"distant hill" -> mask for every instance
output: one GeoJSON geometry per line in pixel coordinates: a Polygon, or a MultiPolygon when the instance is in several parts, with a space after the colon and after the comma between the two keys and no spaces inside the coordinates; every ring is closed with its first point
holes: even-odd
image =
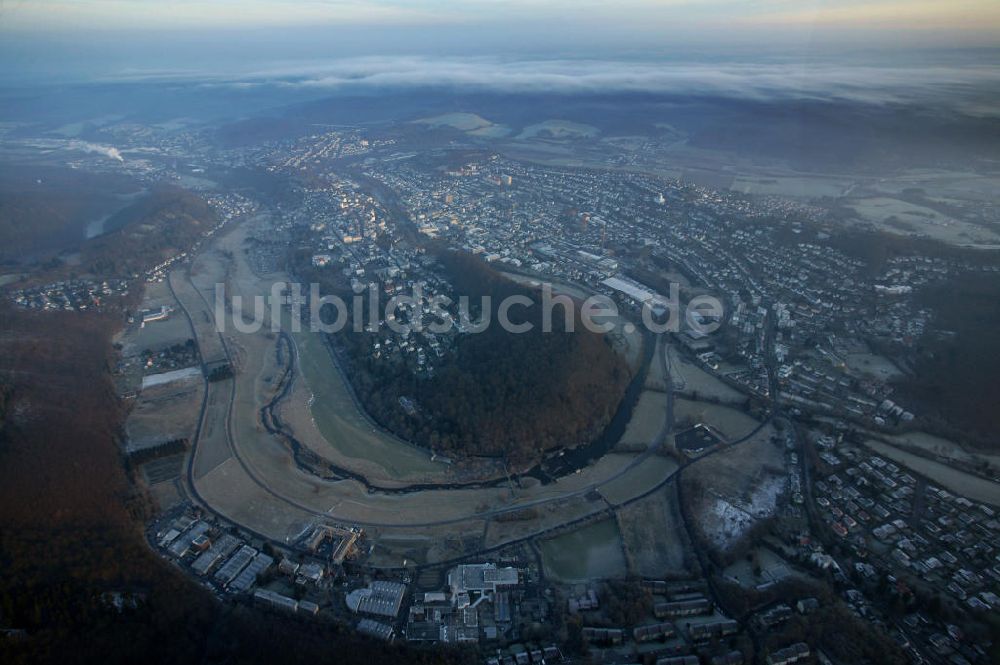
{"type": "Polygon", "coordinates": [[[660,92],[594,93],[567,94],[534,92],[512,93],[437,91],[431,96],[424,91],[382,90],[375,105],[369,95],[343,95],[286,106],[281,112],[281,124],[303,128],[319,122],[382,124],[445,119],[440,124],[453,128],[449,121],[475,118],[488,119],[489,128],[458,128],[480,138],[492,127],[520,128],[532,135],[554,138],[571,138],[565,128],[573,128],[575,137],[628,135],[683,139],[693,148],[714,151],[764,164],[783,163],[798,169],[884,175],[887,170],[932,167],[968,168],[970,164],[991,163],[1000,148],[1000,130],[994,119],[901,103],[889,105],[838,99],[816,100],[758,99],[660,92]]]}

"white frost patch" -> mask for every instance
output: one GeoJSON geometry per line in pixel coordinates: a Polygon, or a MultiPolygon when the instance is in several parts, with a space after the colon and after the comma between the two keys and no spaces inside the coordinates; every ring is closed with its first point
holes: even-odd
{"type": "Polygon", "coordinates": [[[147,376],[143,377],[142,384],[142,389],[146,389],[151,387],[185,379],[196,377],[201,375],[201,368],[195,366],[147,376]]]}
{"type": "Polygon", "coordinates": [[[705,515],[703,529],[706,535],[713,544],[722,550],[728,550],[747,534],[756,521],[775,514],[779,497],[785,492],[787,479],[783,476],[768,476],[755,486],[748,497],[743,499],[716,497],[705,515]]]}
{"type": "Polygon", "coordinates": [[[752,521],[751,516],[724,499],[716,498],[709,512],[706,516],[705,533],[714,544],[721,549],[728,549],[747,531],[752,521]]]}

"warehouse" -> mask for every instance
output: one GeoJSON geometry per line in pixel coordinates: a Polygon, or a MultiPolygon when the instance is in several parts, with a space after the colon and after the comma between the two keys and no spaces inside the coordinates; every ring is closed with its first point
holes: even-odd
{"type": "Polygon", "coordinates": [[[488,563],[482,564],[470,564],[457,566],[448,573],[448,582],[454,597],[461,593],[476,592],[494,592],[499,588],[511,587],[518,585],[518,571],[514,568],[497,568],[496,564],[488,563]]]}
{"type": "Polygon", "coordinates": [[[258,550],[244,544],[231,558],[222,565],[215,575],[215,580],[224,585],[228,584],[234,580],[244,568],[248,564],[252,561],[258,550]]]}
{"type": "Polygon", "coordinates": [[[257,589],[254,594],[254,599],[268,606],[283,609],[294,612],[298,609],[298,602],[291,598],[266,589],[257,589]]]}
{"type": "Polygon", "coordinates": [[[346,597],[346,603],[353,612],[360,613],[365,613],[394,618],[399,613],[406,587],[403,583],[379,580],[371,582],[368,587],[351,591],[346,597]]]}
{"type": "Polygon", "coordinates": [[[391,641],[393,634],[392,626],[369,619],[362,619],[357,626],[357,630],[361,633],[387,642],[391,641]]]}
{"type": "Polygon", "coordinates": [[[192,569],[200,575],[205,575],[215,565],[221,560],[233,552],[239,546],[240,542],[232,535],[226,534],[199,556],[192,564],[192,569]]]}
{"type": "Polygon", "coordinates": [[[258,575],[266,571],[273,564],[273,557],[262,553],[257,555],[254,559],[235,579],[229,586],[229,590],[237,593],[249,590],[256,582],[258,575]]]}

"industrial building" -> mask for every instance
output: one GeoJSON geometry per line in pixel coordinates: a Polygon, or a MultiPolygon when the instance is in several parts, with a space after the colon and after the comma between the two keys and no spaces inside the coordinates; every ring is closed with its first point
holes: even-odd
{"type": "Polygon", "coordinates": [[[256,582],[258,575],[266,571],[273,563],[273,558],[268,555],[260,553],[253,560],[234,580],[229,586],[229,590],[238,593],[249,590],[256,582]]]}
{"type": "Polygon", "coordinates": [[[288,597],[266,589],[259,589],[254,592],[254,599],[268,606],[295,612],[298,608],[298,602],[292,598],[288,597]]]}
{"type": "Polygon", "coordinates": [[[486,593],[493,593],[499,588],[513,587],[518,584],[518,572],[516,568],[498,568],[495,564],[489,563],[469,564],[457,566],[448,573],[448,583],[454,596],[463,593],[473,592],[486,593]]]}
{"type": "Polygon", "coordinates": [[[403,583],[388,581],[372,581],[368,587],[351,591],[346,597],[346,603],[353,612],[360,613],[365,613],[394,618],[399,613],[406,587],[403,583]]]}
{"type": "Polygon", "coordinates": [[[235,554],[226,561],[216,572],[214,577],[216,581],[223,585],[227,585],[235,579],[240,573],[253,559],[257,555],[257,550],[247,545],[243,545],[237,550],[235,554]]]}
{"type": "Polygon", "coordinates": [[[210,528],[209,524],[203,521],[198,521],[186,532],[182,535],[174,539],[169,548],[169,552],[176,558],[181,558],[188,553],[194,540],[208,532],[210,528]]]}
{"type": "Polygon", "coordinates": [[[237,538],[229,534],[225,534],[215,543],[205,551],[201,553],[191,566],[194,571],[200,575],[206,575],[211,568],[224,558],[230,555],[239,546],[240,542],[237,538]]]}
{"type": "Polygon", "coordinates": [[[357,625],[357,630],[361,633],[387,642],[391,641],[394,633],[393,628],[386,624],[369,619],[362,619],[357,625]]]}

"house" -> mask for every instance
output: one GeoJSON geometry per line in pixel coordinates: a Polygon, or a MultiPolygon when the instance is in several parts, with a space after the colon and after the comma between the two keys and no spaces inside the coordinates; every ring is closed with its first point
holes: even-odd
{"type": "Polygon", "coordinates": [[[809,657],[810,650],[807,644],[803,642],[799,642],[769,654],[766,661],[768,665],[789,665],[803,660],[809,657]]]}
{"type": "Polygon", "coordinates": [[[799,613],[804,615],[809,614],[815,611],[819,608],[819,601],[815,598],[806,598],[798,601],[796,607],[799,613]]]}

